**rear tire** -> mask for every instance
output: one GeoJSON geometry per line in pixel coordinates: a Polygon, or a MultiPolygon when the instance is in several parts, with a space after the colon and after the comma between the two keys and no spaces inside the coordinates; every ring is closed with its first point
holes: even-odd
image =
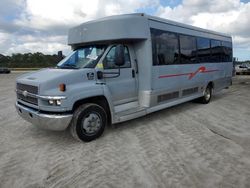
{"type": "Polygon", "coordinates": [[[198,103],[199,102],[203,104],[208,104],[210,101],[212,97],[212,86],[210,85],[208,85],[205,90],[204,95],[203,97],[202,95],[202,97],[198,99],[198,103]]]}
{"type": "Polygon", "coordinates": [[[100,106],[96,104],[92,103],[88,103],[80,106],[74,112],[70,127],[70,131],[72,136],[76,139],[80,141],[88,142],[93,140],[99,137],[103,134],[105,127],[107,123],[107,115],[104,109],[100,106]]]}

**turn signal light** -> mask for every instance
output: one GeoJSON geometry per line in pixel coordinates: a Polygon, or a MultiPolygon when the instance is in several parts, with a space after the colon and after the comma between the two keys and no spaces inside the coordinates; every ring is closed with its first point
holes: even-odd
{"type": "Polygon", "coordinates": [[[59,90],[63,92],[67,91],[66,90],[66,85],[62,83],[63,84],[59,84],[59,90]]]}

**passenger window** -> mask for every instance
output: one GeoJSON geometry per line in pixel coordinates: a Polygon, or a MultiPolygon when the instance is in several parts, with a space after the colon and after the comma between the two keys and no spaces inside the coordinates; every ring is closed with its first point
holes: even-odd
{"type": "Polygon", "coordinates": [[[204,38],[198,37],[197,40],[197,52],[198,60],[196,60],[200,63],[209,62],[210,60],[210,40],[206,38],[204,38]]]}
{"type": "Polygon", "coordinates": [[[159,30],[155,29],[151,29],[152,46],[153,58],[153,65],[164,65],[177,64],[178,62],[179,51],[178,38],[177,34],[169,32],[159,30]]]}
{"type": "Polygon", "coordinates": [[[196,63],[196,38],[191,36],[180,35],[180,54],[181,64],[196,63]]]}
{"type": "Polygon", "coordinates": [[[223,50],[222,61],[225,62],[232,62],[232,43],[230,42],[222,41],[222,46],[223,50]]]}
{"type": "Polygon", "coordinates": [[[222,57],[223,51],[221,44],[221,41],[215,40],[211,40],[211,62],[220,62],[222,61],[222,57]]]}
{"type": "MultiPolygon", "coordinates": [[[[115,64],[115,54],[116,46],[113,46],[109,51],[107,55],[106,56],[103,61],[103,65],[104,69],[115,69],[120,68],[116,65],[115,64]]],[[[129,68],[131,67],[131,63],[129,51],[127,46],[125,46],[124,51],[125,60],[125,64],[122,66],[119,67],[121,68],[129,68]]]]}

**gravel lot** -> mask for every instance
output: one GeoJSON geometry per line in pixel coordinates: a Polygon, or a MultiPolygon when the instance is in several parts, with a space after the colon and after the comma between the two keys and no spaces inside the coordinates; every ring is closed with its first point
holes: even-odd
{"type": "Polygon", "coordinates": [[[14,86],[17,73],[6,75],[0,75],[0,187],[84,187],[153,187],[238,187],[250,187],[250,76],[237,76],[234,80],[234,84],[229,90],[224,90],[215,96],[210,103],[206,105],[190,102],[157,112],[142,118],[123,123],[107,129],[102,137],[95,141],[88,143],[81,143],[74,140],[67,131],[61,132],[44,131],[22,120],[17,114],[14,107],[15,97],[14,86]]]}

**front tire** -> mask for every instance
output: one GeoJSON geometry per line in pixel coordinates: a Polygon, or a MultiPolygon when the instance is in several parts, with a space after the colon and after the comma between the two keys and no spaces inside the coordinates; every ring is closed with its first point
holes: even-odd
{"type": "Polygon", "coordinates": [[[75,110],[71,123],[70,130],[71,133],[74,138],[81,141],[88,142],[93,140],[99,137],[103,134],[105,127],[107,123],[107,115],[104,109],[100,106],[96,104],[91,103],[87,103],[80,106],[75,110]]]}

